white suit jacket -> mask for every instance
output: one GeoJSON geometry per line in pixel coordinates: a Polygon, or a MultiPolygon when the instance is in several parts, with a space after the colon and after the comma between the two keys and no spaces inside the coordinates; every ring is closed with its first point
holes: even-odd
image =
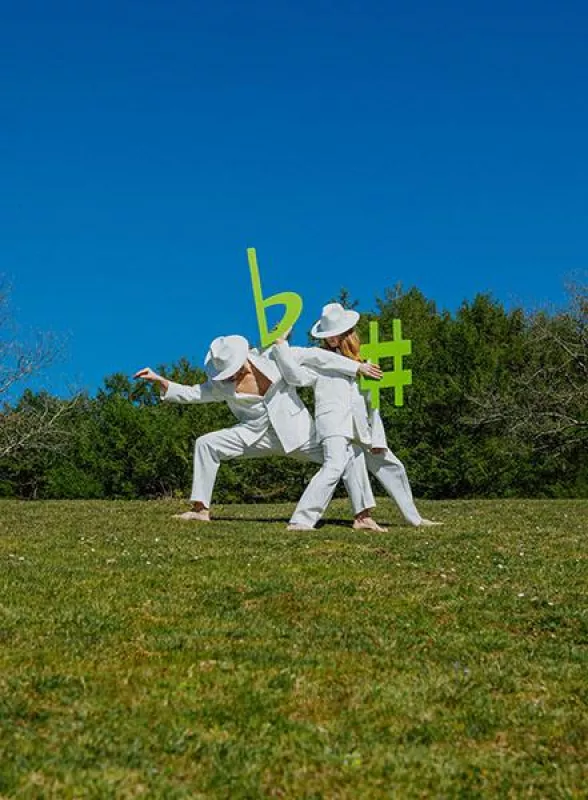
{"type": "Polygon", "coordinates": [[[289,384],[284,380],[276,363],[270,357],[271,351],[262,355],[250,350],[248,358],[272,383],[264,397],[236,392],[232,381],[211,381],[191,386],[170,382],[167,390],[161,399],[169,402],[190,403],[225,402],[240,423],[235,427],[239,432],[245,444],[250,445],[260,439],[271,424],[286,453],[293,451],[315,437],[313,420],[308,410],[298,395],[294,386],[289,384]]]}
{"type": "Polygon", "coordinates": [[[286,343],[274,347],[273,355],[286,381],[294,386],[313,386],[315,395],[315,421],[317,438],[321,441],[329,436],[336,435],[358,440],[368,447],[387,448],[386,435],[379,412],[372,411],[370,424],[366,404],[366,399],[360,392],[355,379],[359,368],[359,363],[343,356],[320,348],[290,348],[286,343]]]}

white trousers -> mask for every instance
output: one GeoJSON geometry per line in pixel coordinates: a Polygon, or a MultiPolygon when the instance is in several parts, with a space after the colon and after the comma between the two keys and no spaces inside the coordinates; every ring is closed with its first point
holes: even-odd
{"type": "MultiPolygon", "coordinates": [[[[324,461],[320,470],[313,476],[303,494],[290,520],[290,523],[312,528],[324,513],[331,500],[335,490],[341,478],[345,479],[345,472],[349,464],[357,465],[362,464],[368,482],[364,452],[358,447],[353,446],[350,440],[343,436],[330,436],[322,440],[322,448],[324,456],[324,461]]],[[[369,507],[374,507],[374,503],[361,509],[354,508],[354,514],[369,507]]]]}
{"type": "MultiPolygon", "coordinates": [[[[195,502],[200,502],[209,509],[218,470],[221,462],[239,458],[256,458],[274,455],[281,456],[287,455],[296,459],[322,464],[324,459],[324,450],[323,445],[309,441],[296,450],[286,454],[275,432],[270,428],[254,443],[248,445],[244,443],[240,434],[233,428],[228,428],[203,435],[196,440],[194,451],[194,465],[192,489],[190,499],[195,502]]],[[[337,480],[343,478],[355,515],[364,510],[376,506],[368,477],[364,455],[358,447],[353,449],[345,439],[346,455],[339,460],[343,462],[337,480]]],[[[324,491],[320,483],[317,492],[308,490],[317,476],[315,476],[305,491],[306,499],[301,511],[302,518],[317,520],[322,512],[316,516],[318,508],[326,507],[332,495],[323,503],[322,495],[324,491]]],[[[306,526],[314,523],[304,522],[306,526]]]]}
{"type": "Polygon", "coordinates": [[[422,518],[416,507],[405,467],[401,461],[388,449],[383,454],[374,453],[366,446],[360,446],[365,454],[366,465],[369,472],[375,476],[390,498],[394,500],[405,520],[412,525],[417,526],[421,523],[422,518]]]}
{"type": "Polygon", "coordinates": [[[382,485],[386,492],[396,503],[405,520],[415,526],[419,525],[422,519],[416,507],[404,465],[389,449],[380,454],[373,454],[367,445],[353,444],[344,436],[332,436],[323,439],[324,457],[323,466],[310,481],[297,506],[291,519],[291,523],[314,527],[326,509],[331,500],[338,482],[341,478],[351,450],[354,454],[353,461],[356,462],[363,454],[368,471],[372,473],[382,485]]]}

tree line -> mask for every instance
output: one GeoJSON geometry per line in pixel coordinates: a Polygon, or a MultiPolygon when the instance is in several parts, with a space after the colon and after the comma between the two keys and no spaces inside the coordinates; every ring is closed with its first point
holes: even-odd
{"type": "MultiPolygon", "coordinates": [[[[412,352],[405,365],[413,370],[413,385],[405,390],[405,406],[393,406],[393,392],[381,392],[381,411],[391,449],[404,461],[416,496],[431,498],[498,497],[588,497],[588,297],[585,284],[570,286],[566,308],[558,310],[527,311],[522,308],[507,309],[490,295],[479,294],[452,313],[439,309],[416,288],[393,287],[376,301],[376,312],[362,315],[359,332],[366,342],[369,319],[380,320],[380,336],[385,339],[395,318],[402,320],[403,336],[412,340],[412,352]]],[[[225,405],[175,406],[160,403],[154,389],[118,373],[105,378],[95,396],[84,394],[63,401],[44,392],[24,391],[16,402],[5,401],[0,414],[0,496],[26,498],[146,498],[186,496],[191,480],[193,442],[198,435],[235,423],[225,405]]],[[[281,458],[223,463],[215,491],[215,502],[272,502],[297,500],[316,467],[281,458]]],[[[204,371],[184,358],[156,369],[174,380],[191,384],[205,380],[204,371]]],[[[1,368],[7,382],[19,362],[8,359],[0,347],[1,368]]],[[[304,398],[312,407],[312,397],[303,391],[304,398]]]]}

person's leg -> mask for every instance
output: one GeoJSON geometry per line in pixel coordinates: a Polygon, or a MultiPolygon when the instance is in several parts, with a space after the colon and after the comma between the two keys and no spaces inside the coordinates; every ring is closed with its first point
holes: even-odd
{"type": "Polygon", "coordinates": [[[334,491],[346,468],[348,460],[354,456],[348,438],[336,436],[326,438],[322,443],[324,456],[324,462],[321,468],[312,478],[299,501],[291,518],[289,528],[295,530],[303,530],[312,529],[324,512],[332,498],[334,491]]]}
{"type": "Polygon", "coordinates": [[[355,517],[375,507],[376,503],[374,498],[369,479],[364,452],[361,448],[355,445],[351,445],[352,451],[352,457],[348,459],[342,478],[350,499],[353,511],[355,517]]]}
{"type": "MultiPolygon", "coordinates": [[[[378,525],[371,515],[371,511],[376,506],[368,474],[363,450],[358,445],[352,445],[353,457],[349,459],[342,476],[353,510],[354,517],[353,528],[381,532],[385,532],[388,530],[378,525]]],[[[308,442],[299,449],[288,454],[295,458],[323,464],[324,459],[324,451],[322,445],[308,442]]]]}
{"type": "Polygon", "coordinates": [[[352,445],[353,457],[349,460],[344,473],[342,477],[352,504],[354,515],[353,528],[357,530],[368,530],[380,532],[387,532],[386,528],[380,526],[372,517],[372,510],[376,505],[369,479],[364,451],[357,444],[352,445]]]}
{"type": "Polygon", "coordinates": [[[194,463],[192,489],[190,497],[192,504],[192,510],[174,516],[181,519],[207,522],[210,521],[210,503],[220,462],[242,457],[259,457],[275,453],[280,454],[283,450],[273,431],[267,431],[254,445],[246,445],[239,431],[234,427],[205,434],[197,439],[194,448],[194,463]]]}
{"type": "Polygon", "coordinates": [[[410,485],[404,465],[389,449],[382,453],[372,453],[369,449],[365,449],[365,457],[368,470],[376,477],[390,497],[395,501],[405,520],[413,526],[423,526],[439,524],[422,518],[415,505],[410,485]]]}

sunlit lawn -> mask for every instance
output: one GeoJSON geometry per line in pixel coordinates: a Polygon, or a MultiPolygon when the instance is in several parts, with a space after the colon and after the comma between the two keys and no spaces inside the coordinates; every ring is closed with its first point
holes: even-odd
{"type": "Polygon", "coordinates": [[[287,533],[284,527],[292,506],[220,506],[214,525],[190,524],[169,518],[182,504],[161,502],[0,502],[0,797],[54,798],[255,798],[588,797],[588,501],[470,501],[420,504],[424,513],[445,521],[444,528],[406,528],[391,503],[382,499],[378,517],[391,523],[388,534],[360,534],[349,529],[347,501],[335,501],[324,526],[311,533],[287,533]]]}

